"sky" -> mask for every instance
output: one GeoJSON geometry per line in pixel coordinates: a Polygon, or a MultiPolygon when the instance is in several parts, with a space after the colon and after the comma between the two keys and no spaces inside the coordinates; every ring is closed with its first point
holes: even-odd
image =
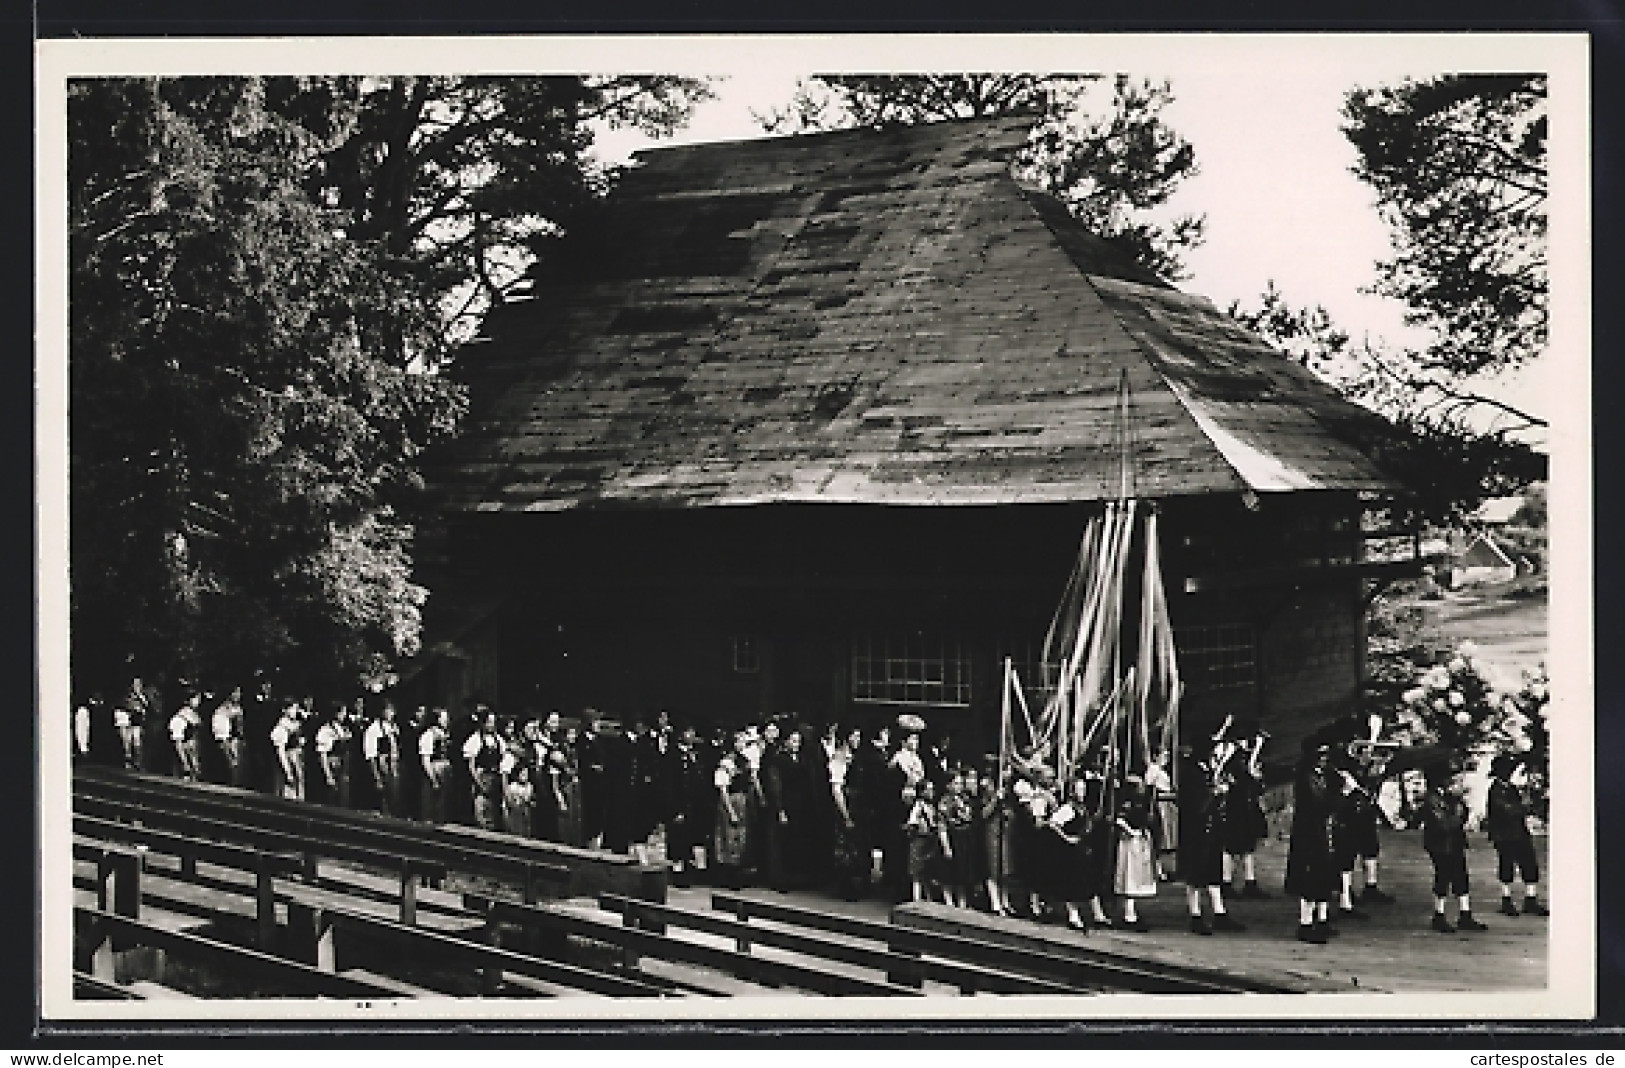
{"type": "MultiPolygon", "coordinates": [[[[1389,231],[1377,213],[1372,191],[1350,172],[1357,154],[1340,131],[1342,101],[1349,88],[1435,72],[1437,64],[1399,47],[1390,57],[1368,51],[1351,54],[1312,48],[1266,49],[1247,54],[1219,50],[1158,65],[1155,61],[1117,67],[1130,74],[1169,79],[1175,100],[1163,113],[1165,122],[1193,145],[1200,172],[1185,182],[1158,215],[1206,214],[1206,243],[1184,254],[1189,276],[1178,285],[1226,307],[1234,299],[1252,307],[1271,279],[1293,306],[1324,305],[1336,323],[1355,337],[1415,344],[1426,335],[1403,324],[1400,302],[1361,292],[1375,280],[1374,263],[1389,254],[1389,231]]],[[[716,84],[717,99],[700,106],[677,144],[764,136],[752,113],[787,103],[799,78],[831,66],[776,53],[767,58],[736,57],[722,67],[728,75],[716,84]]],[[[1485,391],[1542,415],[1548,411],[1541,365],[1485,386],[1485,391]]],[[[623,130],[600,138],[600,154],[617,162],[653,141],[623,130]]],[[[1081,65],[1070,69],[1113,69],[1081,65]]]]}

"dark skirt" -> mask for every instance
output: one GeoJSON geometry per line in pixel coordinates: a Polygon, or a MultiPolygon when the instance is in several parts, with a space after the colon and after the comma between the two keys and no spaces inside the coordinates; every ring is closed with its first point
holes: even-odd
{"type": "Polygon", "coordinates": [[[715,857],[717,863],[723,865],[744,865],[749,855],[754,829],[752,825],[755,812],[746,792],[729,790],[729,797],[739,818],[736,823],[729,820],[727,810],[720,798],[717,803],[714,839],[715,857]]]}
{"type": "Polygon", "coordinates": [[[973,823],[964,827],[950,828],[949,839],[954,853],[949,865],[949,878],[955,885],[966,887],[980,884],[986,877],[985,834],[982,828],[973,823]]]}
{"type": "Polygon", "coordinates": [[[1337,864],[1333,846],[1330,819],[1295,819],[1292,831],[1285,877],[1285,889],[1288,894],[1310,901],[1331,901],[1339,895],[1341,888],[1341,867],[1337,864]]]}

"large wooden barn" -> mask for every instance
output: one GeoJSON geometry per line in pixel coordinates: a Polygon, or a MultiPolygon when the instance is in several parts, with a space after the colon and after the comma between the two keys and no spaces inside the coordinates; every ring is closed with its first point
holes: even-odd
{"type": "Polygon", "coordinates": [[[581,224],[537,270],[529,297],[496,310],[464,361],[472,402],[466,433],[432,468],[448,519],[444,557],[431,575],[430,642],[418,682],[455,704],[478,692],[510,711],[598,707],[612,717],[667,708],[705,722],[785,715],[811,723],[873,720],[914,709],[969,750],[995,745],[1004,656],[1033,676],[1032,664],[1075,558],[1087,515],[1119,492],[1126,455],[1134,493],[1161,508],[1166,584],[1187,693],[1184,721],[1199,728],[1231,712],[1255,716],[1283,742],[1355,703],[1363,670],[1362,509],[1397,490],[1362,451],[1371,420],[1201,298],[1179,292],[1082,228],[1056,199],[1018,184],[1009,171],[1028,122],[1003,119],[647,150],[597,216],[581,224]],[[1125,381],[1129,416],[1116,415],[1125,381]]]}

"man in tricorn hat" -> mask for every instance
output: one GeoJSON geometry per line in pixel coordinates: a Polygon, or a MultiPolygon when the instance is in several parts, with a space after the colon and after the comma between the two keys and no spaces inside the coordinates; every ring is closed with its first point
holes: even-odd
{"type": "Polygon", "coordinates": [[[1532,838],[1528,826],[1528,815],[1520,783],[1516,781],[1523,766],[1522,760],[1511,753],[1501,753],[1492,760],[1485,826],[1497,853],[1499,879],[1502,891],[1501,913],[1511,916],[1520,916],[1520,909],[1514,904],[1512,884],[1519,875],[1524,880],[1525,898],[1521,914],[1547,916],[1549,911],[1538,899],[1539,869],[1532,838]]]}

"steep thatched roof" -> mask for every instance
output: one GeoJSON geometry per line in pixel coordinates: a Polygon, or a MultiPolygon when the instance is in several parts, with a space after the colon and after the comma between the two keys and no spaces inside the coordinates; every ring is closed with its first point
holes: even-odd
{"type": "Polygon", "coordinates": [[[1143,497],[1305,489],[1385,490],[1393,487],[1354,445],[1369,418],[1202,299],[1178,292],[1078,224],[1055,199],[1019,186],[1007,163],[1026,138],[1027,120],[1001,119],[649,150],[596,216],[577,227],[539,272],[531,299],[496,310],[464,363],[476,403],[464,437],[436,466],[434,477],[453,510],[505,511],[816,502],[961,505],[1090,500],[1113,496],[1120,485],[1119,382],[1130,385],[1133,488],[1143,497]]]}

